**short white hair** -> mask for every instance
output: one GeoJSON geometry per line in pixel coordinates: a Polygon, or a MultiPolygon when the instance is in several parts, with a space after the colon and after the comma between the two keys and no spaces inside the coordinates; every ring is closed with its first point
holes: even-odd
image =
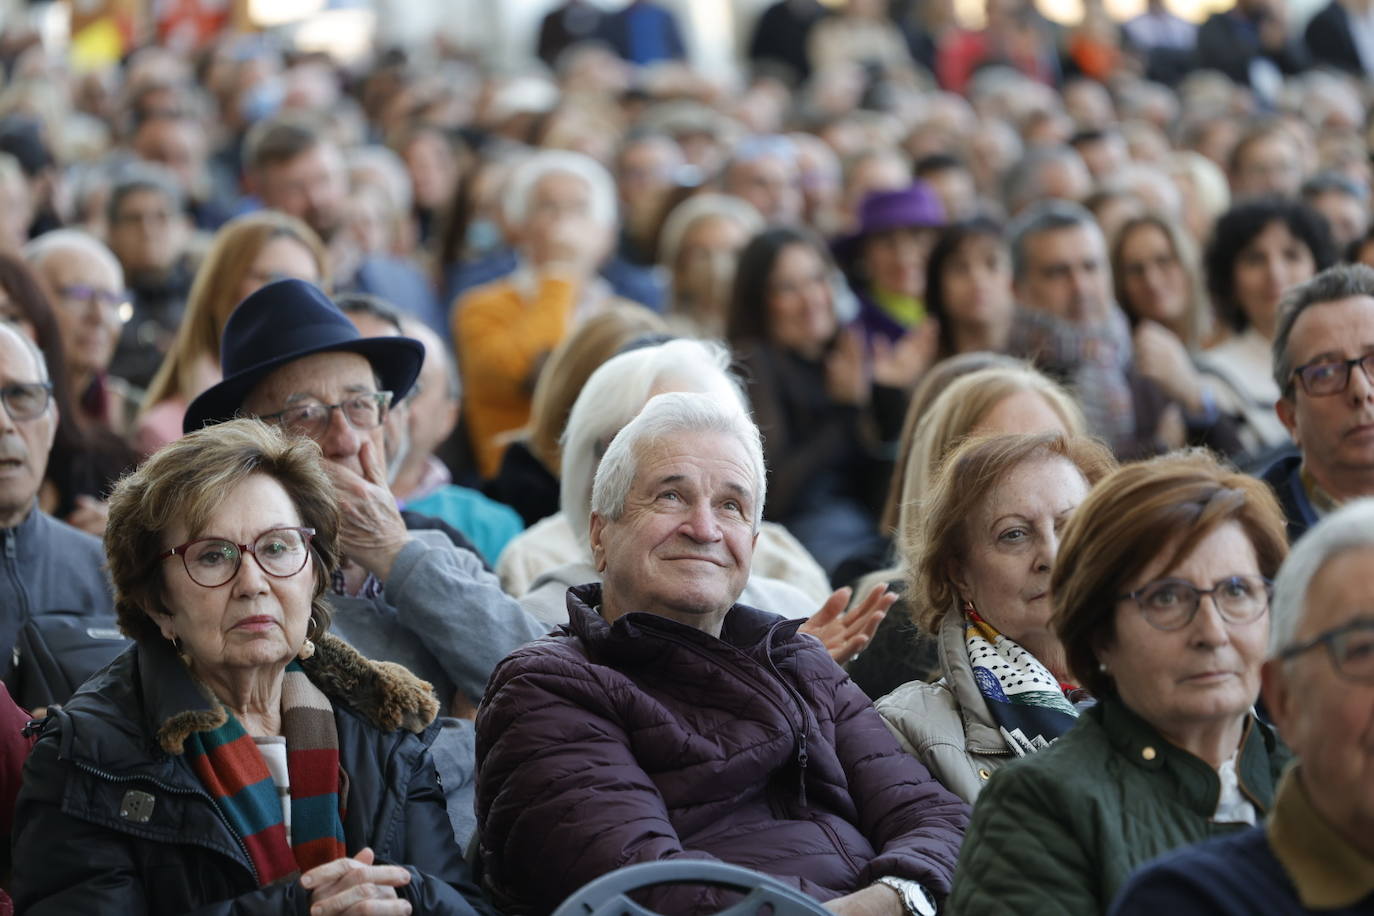
{"type": "Polygon", "coordinates": [[[1291,646],[1306,611],[1308,593],[1313,579],[1334,558],[1347,551],[1374,546],[1374,498],[1364,498],[1349,503],[1320,521],[1299,540],[1288,555],[1276,577],[1271,605],[1269,657],[1273,658],[1291,646]]]}
{"type": "Polygon", "coordinates": [[[38,375],[37,382],[48,383],[51,379],[44,353],[18,326],[8,321],[0,320],[0,333],[9,333],[33,358],[38,375]]]}
{"type": "Polygon", "coordinates": [[[761,232],[765,225],[763,218],[752,204],[735,196],[716,193],[701,193],[693,196],[674,207],[664,222],[660,235],[658,263],[672,270],[679,255],[683,240],[696,223],[707,218],[717,218],[731,220],[741,228],[746,238],[751,238],[761,232]]]}
{"type": "Polygon", "coordinates": [[[114,275],[119,286],[123,287],[125,280],[122,265],[110,249],[96,237],[84,231],[72,229],[57,229],[45,233],[30,241],[23,249],[23,257],[35,271],[40,270],[48,258],[58,252],[75,250],[85,252],[104,264],[114,275]]]}
{"type": "Polygon", "coordinates": [[[610,521],[620,519],[637,473],[639,461],[649,446],[665,437],[691,433],[731,436],[745,448],[753,475],[753,529],[757,531],[761,522],[766,489],[766,477],[761,438],[758,428],[745,413],[707,394],[686,392],[669,392],[651,398],[640,413],[618,432],[611,442],[596,471],[591,502],[592,512],[610,521]]]}
{"type": "Polygon", "coordinates": [[[561,150],[542,150],[517,164],[508,178],[505,193],[504,216],[509,226],[522,226],[527,219],[534,190],[540,181],[552,174],[567,174],[582,180],[589,190],[591,218],[602,226],[614,227],[617,218],[615,185],[606,169],[591,157],[577,152],[561,150]]]}
{"type": "Polygon", "coordinates": [[[740,385],[729,373],[730,353],[718,342],[677,339],[624,352],[605,362],[588,378],[570,412],[562,438],[560,508],[580,543],[589,550],[589,528],[594,480],[604,450],[616,434],[638,414],[653,395],[671,390],[695,392],[708,395],[744,415],[749,411],[740,385]]]}

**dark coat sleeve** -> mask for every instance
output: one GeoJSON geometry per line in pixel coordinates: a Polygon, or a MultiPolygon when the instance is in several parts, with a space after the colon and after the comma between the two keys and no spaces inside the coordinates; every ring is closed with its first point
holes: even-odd
{"type": "Polygon", "coordinates": [[[411,872],[411,881],[400,894],[412,904],[414,913],[460,916],[495,916],[496,912],[473,881],[469,868],[453,836],[453,832],[432,758],[427,752],[421,755],[411,779],[404,809],[405,837],[404,849],[398,859],[411,872]]]}
{"type": "Polygon", "coordinates": [[[1363,76],[1364,66],[1351,36],[1348,16],[1337,0],[1332,0],[1309,21],[1304,32],[1304,40],[1307,51],[1315,64],[1330,66],[1357,76],[1363,76]]]}
{"type": "Polygon", "coordinates": [[[902,751],[864,693],[846,676],[837,687],[835,705],[835,747],[850,781],[850,793],[858,808],[860,828],[877,852],[860,877],[860,886],[866,886],[886,875],[918,881],[940,899],[949,895],[964,833],[969,823],[969,807],[934,778],[919,761],[902,751]]]}

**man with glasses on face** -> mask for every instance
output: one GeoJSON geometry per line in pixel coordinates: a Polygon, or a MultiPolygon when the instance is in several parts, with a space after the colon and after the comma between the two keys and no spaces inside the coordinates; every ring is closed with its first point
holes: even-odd
{"type": "Polygon", "coordinates": [[[1276,580],[1271,605],[1270,653],[1262,671],[1264,701],[1281,735],[1300,761],[1284,775],[1266,825],[1177,852],[1140,872],[1117,900],[1112,916],[1142,916],[1166,911],[1174,916],[1267,913],[1369,914],[1374,911],[1374,680],[1374,579],[1368,572],[1374,562],[1374,500],[1362,498],[1321,520],[1286,559],[1276,580]]]}
{"type": "MultiPolygon", "coordinates": [[[[313,439],[322,449],[324,468],[334,482],[341,509],[340,547],[344,559],[332,583],[333,631],[371,658],[399,663],[434,686],[442,707],[460,714],[473,710],[493,668],[508,653],[547,630],[507,595],[476,553],[458,546],[442,531],[422,529],[424,518],[402,517],[387,482],[384,430],[389,405],[407,395],[420,371],[425,349],[418,340],[396,336],[366,338],[317,287],[289,278],[268,284],[241,302],[226,324],[221,350],[224,379],[190,403],[183,426],[187,432],[241,415],[255,416],[313,439]]],[[[472,760],[471,729],[445,727],[434,749],[452,813],[471,823],[470,784],[472,760]]]]}
{"type": "Polygon", "coordinates": [[[1282,393],[1275,410],[1298,447],[1299,454],[1280,459],[1265,472],[1264,479],[1274,488],[1287,516],[1290,541],[1296,542],[1319,519],[1347,501],[1364,496],[1374,496],[1374,271],[1362,265],[1339,265],[1292,289],[1283,301],[1273,345],[1275,379],[1282,393]]]}
{"type": "Polygon", "coordinates": [[[61,336],[69,391],[77,403],[82,424],[101,424],[123,436],[128,430],[138,398],[121,379],[110,376],[108,371],[124,325],[133,313],[120,262],[102,242],[80,230],[60,229],[41,235],[26,246],[23,253],[52,308],[61,336]]]}
{"type": "Polygon", "coordinates": [[[12,649],[20,629],[31,617],[58,610],[111,615],[113,607],[109,584],[102,569],[104,557],[101,541],[46,514],[36,504],[58,420],[45,362],[39,349],[13,325],[0,323],[0,676],[7,676],[11,667],[12,649]]]}

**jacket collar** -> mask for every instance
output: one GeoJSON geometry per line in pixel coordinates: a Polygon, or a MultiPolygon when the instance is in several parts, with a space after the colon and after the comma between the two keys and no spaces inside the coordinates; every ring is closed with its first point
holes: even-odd
{"type": "Polygon", "coordinates": [[[938,633],[938,653],[945,683],[953,693],[963,721],[967,751],[978,754],[1009,754],[1008,744],[994,721],[984,698],[978,688],[969,659],[962,614],[952,609],[943,616],[938,633]]]}
{"type": "MultiPolygon", "coordinates": [[[[1095,717],[1105,732],[1111,745],[1129,764],[1172,783],[1174,792],[1181,802],[1202,816],[1210,818],[1215,813],[1221,790],[1220,778],[1208,763],[1168,741],[1151,725],[1131,710],[1115,694],[1104,698],[1085,714],[1095,717]]],[[[1279,764],[1288,757],[1270,728],[1249,713],[1242,738],[1236,766],[1241,790],[1262,814],[1273,806],[1279,764]]]]}
{"type": "Polygon", "coordinates": [[[748,653],[762,645],[767,646],[774,635],[790,636],[803,624],[803,620],[790,620],[740,604],[735,604],[726,615],[719,640],[702,631],[662,616],[644,612],[627,613],[610,624],[601,617],[602,585],[595,583],[570,588],[567,597],[569,622],[563,629],[583,642],[590,655],[599,656],[614,666],[616,662],[647,663],[673,647],[664,639],[645,639],[646,636],[661,635],[694,643],[704,648],[718,647],[721,642],[748,653]]]}
{"type": "MultiPolygon", "coordinates": [[[[311,681],[335,702],[348,706],[381,731],[407,730],[418,733],[432,722],[439,708],[430,685],[394,663],[370,661],[337,637],[326,634],[315,640],[316,653],[301,664],[311,681]]],[[[228,715],[209,689],[192,675],[165,639],[152,639],[138,643],[139,667],[148,734],[155,734],[160,747],[169,754],[182,754],[185,740],[194,732],[216,728],[224,723],[228,715]]]]}

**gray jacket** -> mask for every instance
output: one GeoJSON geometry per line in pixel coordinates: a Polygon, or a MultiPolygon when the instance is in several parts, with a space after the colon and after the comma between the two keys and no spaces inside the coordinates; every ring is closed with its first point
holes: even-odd
{"type": "MultiPolygon", "coordinates": [[[[441,530],[411,530],[411,540],[398,555],[380,598],[330,596],[334,614],[331,630],[372,660],[396,662],[433,686],[444,710],[457,690],[475,701],[482,696],[489,675],[500,660],[523,644],[546,634],[551,629],[524,611],[516,600],[502,591],[498,580],[473,552],[456,547],[441,530]]],[[[441,728],[430,750],[443,786],[454,833],[461,848],[476,829],[473,811],[474,762],[473,732],[470,722],[441,717],[441,728]]]]}
{"type": "Polygon", "coordinates": [[[104,569],[105,556],[100,540],[46,514],[36,505],[18,526],[0,531],[0,676],[8,676],[12,662],[12,650],[20,630],[30,617],[53,611],[70,611],[93,614],[113,614],[112,592],[104,569]]]}
{"type": "Polygon", "coordinates": [[[382,595],[377,598],[331,596],[330,603],[335,613],[331,629],[371,659],[397,662],[433,685],[444,709],[456,689],[475,702],[482,696],[489,676],[498,662],[518,647],[541,636],[551,629],[524,611],[518,601],[503,592],[495,575],[485,569],[477,554],[455,547],[444,533],[434,530],[411,530],[411,539],[396,558],[382,595]]]}
{"type": "Polygon", "coordinates": [[[945,615],[938,633],[938,650],[943,678],[933,683],[911,681],[876,701],[875,707],[904,750],[913,755],[948,789],[972,805],[992,772],[1014,758],[975,682],[966,644],[961,614],[952,612],[945,615]]]}

